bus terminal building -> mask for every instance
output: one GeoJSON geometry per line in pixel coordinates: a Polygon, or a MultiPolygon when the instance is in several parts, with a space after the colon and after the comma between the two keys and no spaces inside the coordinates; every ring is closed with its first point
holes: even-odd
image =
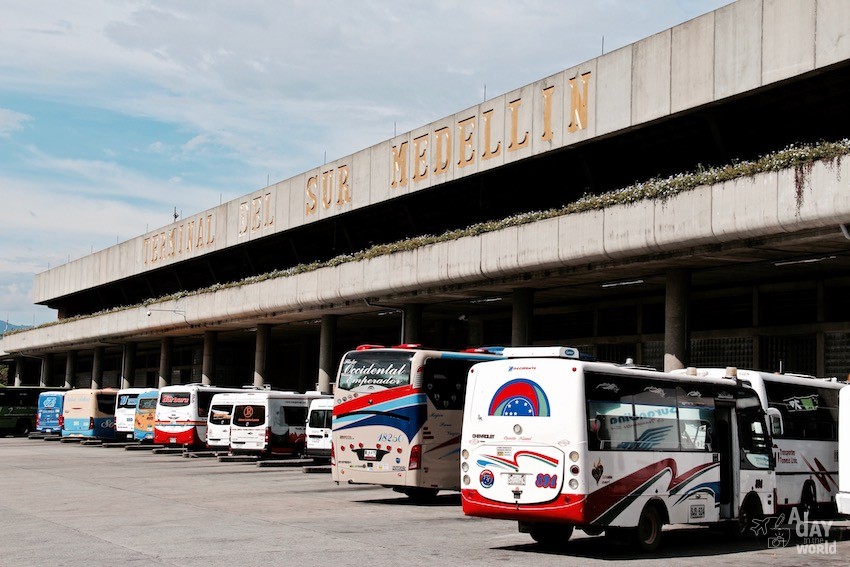
{"type": "Polygon", "coordinates": [[[485,345],[571,345],[601,359],[671,369],[686,366],[724,366],[846,377],[850,372],[850,54],[850,3],[840,0],[740,0],[718,10],[296,176],[36,275],[33,301],[58,310],[58,321],[2,337],[0,355],[18,384],[87,387],[159,386],[192,382],[329,390],[340,355],[360,344],[418,343],[441,350],[485,345]]]}

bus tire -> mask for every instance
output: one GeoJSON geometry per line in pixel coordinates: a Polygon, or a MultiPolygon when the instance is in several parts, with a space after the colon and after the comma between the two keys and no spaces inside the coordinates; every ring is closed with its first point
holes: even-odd
{"type": "Polygon", "coordinates": [[[529,533],[536,543],[545,548],[557,548],[565,545],[569,540],[572,535],[574,526],[565,524],[536,524],[530,528],[529,533]]]}
{"type": "Polygon", "coordinates": [[[602,534],[605,529],[604,526],[590,525],[584,525],[580,527],[584,533],[590,536],[597,536],[602,534]]]}
{"type": "Polygon", "coordinates": [[[802,491],[800,504],[799,504],[798,509],[801,519],[805,520],[808,517],[815,518],[818,510],[815,488],[811,482],[807,482],[804,486],[802,491]]]}
{"type": "Polygon", "coordinates": [[[635,539],[638,546],[643,552],[651,552],[656,550],[660,544],[663,521],[657,508],[653,505],[646,505],[641,513],[635,533],[635,539]]]}
{"type": "Polygon", "coordinates": [[[32,431],[32,426],[29,420],[24,418],[17,421],[15,429],[15,435],[20,436],[26,436],[32,431]]]}
{"type": "Polygon", "coordinates": [[[756,495],[751,495],[746,498],[740,510],[737,522],[737,531],[740,537],[747,539],[753,538],[756,534],[755,525],[755,520],[760,520],[764,518],[761,502],[756,495]]]}

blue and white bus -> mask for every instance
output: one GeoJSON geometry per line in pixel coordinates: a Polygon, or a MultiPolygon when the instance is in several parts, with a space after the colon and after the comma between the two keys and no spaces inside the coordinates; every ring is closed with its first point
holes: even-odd
{"type": "Polygon", "coordinates": [[[71,437],[105,439],[114,439],[116,434],[114,424],[114,414],[117,395],[117,389],[76,389],[67,392],[64,399],[62,437],[71,437]]]}
{"type": "Polygon", "coordinates": [[[36,426],[36,430],[41,433],[52,434],[60,434],[62,427],[62,414],[65,391],[47,391],[39,394],[37,403],[36,426]]]}

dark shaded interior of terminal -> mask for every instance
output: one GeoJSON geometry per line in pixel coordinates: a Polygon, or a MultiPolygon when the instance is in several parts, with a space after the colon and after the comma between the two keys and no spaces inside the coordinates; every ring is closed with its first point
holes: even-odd
{"type": "MultiPolygon", "coordinates": [[[[533,288],[532,342],[578,346],[602,359],[622,362],[628,356],[647,366],[663,367],[666,272],[675,268],[690,272],[689,327],[692,365],[733,366],[846,377],[850,371],[850,244],[838,225],[831,229],[751,241],[733,246],[711,246],[675,254],[653,254],[610,265],[582,265],[381,300],[381,306],[353,305],[338,319],[334,356],[363,343],[395,344],[400,341],[401,315],[391,308],[413,303],[423,304],[421,340],[427,347],[456,349],[478,344],[510,344],[513,289],[533,288]]],[[[483,221],[501,219],[517,213],[559,207],[588,193],[595,194],[646,180],[754,158],[799,143],[844,139],[850,132],[850,66],[845,62],[732,98],[686,111],[640,126],[341,215],[51,301],[62,319],[257,275],[426,234],[435,235],[483,221]]],[[[317,370],[319,320],[292,321],[273,326],[267,366],[273,386],[312,388],[317,370]]],[[[219,337],[216,384],[244,384],[252,382],[254,337],[252,329],[222,328],[219,337]]],[[[199,380],[203,346],[202,331],[175,337],[172,384],[199,380]]],[[[136,385],[156,385],[159,362],[159,337],[138,345],[136,385]]],[[[120,374],[122,347],[106,344],[105,386],[114,370],[120,374]]],[[[81,350],[76,372],[85,373],[92,363],[81,350]]],[[[61,383],[62,363],[57,364],[55,383],[61,383]]],[[[36,366],[26,374],[38,376],[36,366]]]]}

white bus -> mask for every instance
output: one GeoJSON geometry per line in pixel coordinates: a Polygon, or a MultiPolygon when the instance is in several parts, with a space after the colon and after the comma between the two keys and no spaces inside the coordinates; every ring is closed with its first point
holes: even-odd
{"type": "Polygon", "coordinates": [[[206,436],[206,445],[208,449],[215,450],[229,450],[230,444],[230,433],[234,404],[242,392],[236,393],[232,392],[215,394],[212,399],[208,416],[208,420],[206,436]]]}
{"type": "Polygon", "coordinates": [[[306,427],[306,456],[326,461],[330,459],[331,451],[332,417],[333,407],[333,398],[329,396],[312,400],[309,406],[306,427]]]}
{"type": "Polygon", "coordinates": [[[766,417],[756,391],[732,379],[679,376],[607,363],[580,361],[577,350],[565,347],[505,348],[506,360],[479,364],[470,369],[463,425],[460,467],[462,506],[466,515],[519,521],[519,528],[543,545],[556,545],[567,541],[575,526],[594,536],[604,531],[608,537],[633,541],[646,551],[658,547],[663,524],[708,524],[725,521],[740,529],[752,528],[752,519],[775,513],[773,455],[766,417]]]}
{"type": "Polygon", "coordinates": [[[779,374],[731,368],[690,368],[673,372],[703,376],[737,378],[749,384],[758,393],[764,410],[770,415],[777,477],[777,507],[780,512],[797,506],[802,516],[833,508],[838,487],[839,461],[838,434],[839,392],[846,384],[835,380],[792,374],[779,374]]]}
{"type": "Polygon", "coordinates": [[[474,363],[498,358],[479,349],[475,352],[450,352],[421,349],[406,345],[390,348],[381,348],[365,345],[344,355],[339,368],[335,388],[332,433],[332,478],[335,483],[384,485],[415,499],[431,499],[440,489],[459,490],[457,471],[462,414],[467,372],[474,363]]]}
{"type": "Polygon", "coordinates": [[[233,400],[234,404],[230,435],[230,453],[249,453],[268,455],[299,455],[304,453],[306,442],[306,421],[309,404],[314,399],[322,397],[330,398],[315,391],[304,394],[295,392],[265,391],[242,393],[233,400]]]}
{"type": "Polygon", "coordinates": [[[156,391],[156,388],[127,388],[118,390],[115,409],[115,430],[117,439],[133,439],[134,435],[134,431],[135,415],[139,394],[146,392],[156,391]]]}
{"type": "Polygon", "coordinates": [[[241,392],[245,390],[237,388],[225,388],[195,383],[162,387],[159,391],[159,398],[157,404],[154,431],[154,443],[172,446],[177,445],[195,447],[203,445],[206,438],[207,418],[211,400],[215,394],[225,392],[241,392]]]}

